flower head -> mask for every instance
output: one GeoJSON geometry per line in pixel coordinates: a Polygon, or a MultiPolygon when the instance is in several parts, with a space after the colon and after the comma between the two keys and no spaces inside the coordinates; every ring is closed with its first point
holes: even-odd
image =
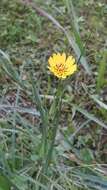
{"type": "Polygon", "coordinates": [[[75,58],[74,60],[73,56],[68,56],[67,58],[65,53],[59,54],[61,53],[56,53],[58,54],[54,54],[49,58],[48,63],[49,61],[49,67],[48,67],[51,72],[56,76],[61,79],[65,79],[68,76],[73,74],[77,69],[77,65],[75,63],[75,58]]]}

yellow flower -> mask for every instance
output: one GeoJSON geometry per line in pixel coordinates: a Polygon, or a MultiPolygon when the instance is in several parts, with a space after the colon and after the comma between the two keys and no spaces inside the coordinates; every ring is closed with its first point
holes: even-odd
{"type": "Polygon", "coordinates": [[[54,54],[49,58],[48,63],[49,61],[49,67],[48,67],[51,72],[60,79],[64,79],[68,76],[73,74],[77,69],[77,65],[75,63],[75,58],[74,60],[73,56],[68,56],[67,58],[65,53],[59,54],[61,53],[56,53],[58,54],[54,54]]]}

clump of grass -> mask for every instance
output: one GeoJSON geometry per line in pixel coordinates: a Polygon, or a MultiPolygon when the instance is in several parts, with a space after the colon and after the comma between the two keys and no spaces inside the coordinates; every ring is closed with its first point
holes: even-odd
{"type": "Polygon", "coordinates": [[[23,6],[18,1],[10,2],[6,1],[4,2],[1,0],[1,3],[2,9],[0,9],[1,18],[0,23],[1,28],[0,35],[0,39],[3,45],[4,45],[8,42],[10,44],[16,43],[23,42],[26,40],[26,44],[31,44],[32,42],[32,45],[37,42],[38,42],[37,36],[38,35],[36,34],[41,32],[42,19],[39,18],[32,9],[30,10],[28,10],[28,14],[22,14],[28,9],[23,6]],[[11,11],[8,11],[9,10],[11,11]]]}
{"type": "Polygon", "coordinates": [[[39,94],[33,77],[34,69],[29,74],[30,83],[31,83],[30,88],[23,83],[22,76],[24,65],[23,66],[23,70],[21,66],[21,71],[20,76],[17,72],[13,67],[12,63],[7,55],[2,51],[0,51],[0,57],[1,63],[2,68],[6,73],[17,85],[16,100],[15,107],[17,107],[22,89],[26,91],[29,95],[29,90],[31,91],[30,98],[36,105],[41,117],[40,118],[42,124],[41,133],[39,128],[34,129],[34,126],[28,124],[28,122],[24,120],[24,118],[19,114],[15,108],[12,113],[7,120],[7,122],[10,122],[10,127],[11,130],[7,129],[7,132],[11,132],[11,138],[10,143],[6,140],[6,145],[10,147],[5,150],[8,158],[4,158],[5,153],[3,153],[3,149],[1,149],[2,159],[1,161],[2,169],[3,184],[5,180],[7,181],[3,176],[6,176],[9,181],[10,185],[14,184],[17,188],[25,189],[28,187],[26,182],[29,181],[30,184],[37,189],[44,189],[52,187],[57,189],[57,187],[62,189],[60,182],[53,185],[53,180],[50,181],[49,178],[50,174],[53,178],[54,170],[57,165],[58,161],[58,153],[55,147],[55,141],[58,129],[61,109],[61,103],[63,88],[59,81],[58,89],[55,97],[53,100],[54,102],[52,119],[48,114],[47,110],[43,107],[40,95],[39,94]],[[31,177],[27,174],[31,172],[33,176],[31,177]],[[25,166],[25,174],[22,174],[25,166]],[[17,130],[16,125],[20,126],[17,130]],[[20,174],[18,177],[18,170],[18,169],[20,174]],[[36,180],[32,178],[34,175],[36,180]],[[20,149],[20,144],[23,149],[20,149]],[[18,140],[19,145],[16,144],[18,140]],[[51,127],[51,133],[49,132],[51,127]],[[55,157],[53,160],[53,156],[55,157]],[[51,119],[51,124],[50,122],[51,119]],[[30,140],[30,145],[29,143],[30,140]],[[28,156],[27,154],[28,151],[28,156]],[[25,185],[20,185],[23,184],[25,185]]]}
{"type": "MultiPolygon", "coordinates": [[[[82,107],[88,104],[86,99],[84,99],[84,94],[79,95],[79,98],[75,94],[73,99],[74,103],[71,102],[71,96],[72,88],[71,82],[76,80],[70,81],[68,86],[66,82],[66,91],[62,99],[63,90],[62,86],[59,86],[58,91],[53,93],[53,88],[52,91],[52,95],[44,94],[44,89],[42,90],[43,94],[40,95],[38,83],[44,82],[39,80],[35,76],[36,71],[31,61],[22,61],[19,65],[19,69],[14,67],[12,62],[8,56],[2,51],[0,51],[0,71],[11,83],[8,84],[6,89],[1,93],[8,94],[8,90],[12,88],[14,92],[15,103],[12,105],[3,104],[4,100],[4,95],[2,95],[0,109],[3,110],[2,117],[6,119],[0,119],[0,181],[0,190],[16,189],[23,190],[51,190],[66,190],[99,189],[106,190],[107,186],[106,173],[104,168],[105,164],[99,164],[97,155],[99,150],[94,151],[96,142],[98,142],[98,135],[96,139],[95,128],[96,128],[97,133],[102,133],[102,131],[107,129],[105,122],[100,120],[96,114],[89,113],[90,109],[82,107]],[[60,121],[61,109],[61,104],[65,107],[63,111],[67,113],[64,121],[60,121]],[[26,97],[23,101],[27,104],[27,108],[20,105],[21,103],[22,97],[26,97]],[[74,129],[73,125],[78,121],[78,116],[80,119],[80,123],[74,129]],[[81,105],[78,105],[78,100],[82,98],[80,96],[83,96],[83,102],[81,101],[81,105]],[[65,120],[69,123],[70,123],[70,127],[66,127],[65,120]],[[31,104],[29,105],[25,100],[27,99],[31,104]],[[68,94],[67,88],[69,87],[70,94],[68,94]],[[67,112],[69,115],[70,119],[68,119],[67,112]],[[71,109],[73,113],[71,117],[71,109]],[[71,118],[75,118],[74,122],[71,118]],[[85,128],[85,134],[83,128],[85,128]]],[[[33,6],[34,10],[27,10],[29,13],[25,17],[24,24],[28,23],[28,29],[22,26],[22,18],[15,13],[14,17],[15,25],[13,26],[10,20],[7,19],[8,11],[6,15],[5,26],[8,22],[6,32],[3,32],[0,38],[7,43],[7,42],[12,43],[18,42],[23,39],[33,43],[39,40],[35,37],[35,29],[34,25],[37,24],[37,30],[43,34],[42,30],[42,19],[49,19],[56,27],[62,31],[67,40],[69,47],[73,49],[79,63],[84,67],[84,71],[83,75],[85,76],[85,72],[89,75],[92,73],[86,57],[85,47],[82,41],[80,31],[80,27],[78,23],[78,19],[73,4],[70,0],[65,0],[61,2],[62,8],[67,7],[67,13],[69,17],[72,15],[71,19],[69,19],[73,29],[72,36],[69,30],[61,25],[58,20],[53,17],[52,15],[38,6],[33,6]],[[45,18],[41,19],[40,14],[45,18]],[[34,15],[36,10],[38,15],[34,15]],[[16,20],[18,16],[18,23],[16,20]]],[[[105,66],[106,54],[105,52],[102,56],[97,83],[97,87],[98,91],[102,88],[105,82],[104,77],[106,65],[105,66]]],[[[85,90],[85,95],[92,99],[102,108],[107,109],[107,106],[95,96],[91,96],[86,87],[83,80],[80,84],[85,90]]],[[[26,6],[19,7],[14,3],[9,2],[9,7],[15,12],[22,13],[26,6]]],[[[47,86],[49,87],[48,92],[50,92],[51,86],[50,75],[47,86]]],[[[53,79],[51,80],[55,82],[54,87],[57,88],[57,81],[53,79]]],[[[42,56],[42,63],[48,60],[43,57],[42,56]]],[[[38,3],[44,4],[42,0],[38,3]]],[[[57,1],[54,8],[58,10],[56,5],[57,1]]],[[[39,58],[41,58],[41,52],[39,54],[39,58]]],[[[3,19],[0,24],[3,25],[3,19]]],[[[79,81],[81,78],[81,74],[80,76],[79,81]]],[[[75,87],[76,89],[77,80],[75,87]]]]}
{"type": "MultiPolygon", "coordinates": [[[[16,106],[17,108],[18,101],[20,98],[20,94],[23,89],[27,94],[36,106],[40,114],[40,119],[42,126],[35,125],[26,120],[22,115],[17,112],[15,107],[13,111],[7,119],[8,127],[7,129],[7,124],[1,128],[2,139],[3,137],[2,144],[3,145],[0,149],[1,153],[1,161],[0,159],[1,167],[1,187],[6,187],[6,183],[9,188],[12,186],[22,190],[31,189],[51,189],[49,188],[58,189],[76,189],[78,188],[75,186],[87,188],[90,187],[96,187],[96,183],[99,183],[100,176],[95,171],[94,166],[92,166],[92,172],[90,167],[83,165],[84,170],[80,169],[78,171],[74,165],[74,167],[70,166],[70,162],[69,158],[71,149],[78,155],[75,151],[76,151],[65,132],[61,129],[61,133],[58,134],[63,136],[62,140],[60,140],[60,144],[56,144],[55,140],[58,132],[60,114],[61,112],[61,95],[63,91],[62,85],[61,87],[60,84],[55,98],[53,96],[53,101],[54,106],[53,115],[51,117],[43,105],[40,95],[36,86],[36,81],[34,81],[33,75],[34,71],[32,66],[32,72],[29,72],[29,78],[30,86],[23,82],[22,75],[25,64],[24,64],[20,74],[14,69],[12,64],[8,56],[4,52],[0,51],[0,59],[2,64],[2,68],[9,77],[15,82],[17,86],[16,101],[16,106]],[[90,179],[88,179],[84,176],[88,169],[89,167],[89,173],[90,179]],[[93,181],[93,174],[95,177],[95,181],[93,181]],[[17,124],[19,126],[16,128],[17,124]],[[6,135],[7,141],[5,138],[6,135]],[[90,184],[93,183],[93,185],[90,184]]],[[[91,154],[87,148],[87,152],[84,148],[84,153],[83,156],[87,154],[88,163],[90,158],[91,154]]],[[[93,120],[99,123],[97,119],[87,113],[88,118],[93,120]]],[[[106,186],[105,180],[100,182],[101,187],[106,186]]],[[[75,108],[86,115],[86,111],[81,111],[81,108],[75,108]]],[[[75,156],[73,161],[79,163],[75,156]]],[[[38,118],[39,115],[35,113],[38,118]]]]}

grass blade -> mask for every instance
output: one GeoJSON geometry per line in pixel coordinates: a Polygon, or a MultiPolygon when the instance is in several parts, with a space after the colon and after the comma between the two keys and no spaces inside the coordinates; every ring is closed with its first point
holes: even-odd
{"type": "Polygon", "coordinates": [[[97,95],[90,95],[91,98],[102,108],[106,110],[107,110],[107,104],[106,104],[99,100],[97,95]]]}
{"type": "Polygon", "coordinates": [[[107,125],[102,122],[104,121],[101,121],[96,117],[92,114],[89,113],[85,110],[76,105],[73,104],[73,106],[75,109],[76,110],[82,114],[87,118],[91,120],[92,121],[93,121],[100,126],[106,129],[107,129],[107,125]]]}
{"type": "Polygon", "coordinates": [[[107,51],[104,51],[102,54],[102,59],[99,64],[98,74],[97,81],[97,91],[99,91],[103,86],[105,82],[105,76],[107,65],[107,51]]]}

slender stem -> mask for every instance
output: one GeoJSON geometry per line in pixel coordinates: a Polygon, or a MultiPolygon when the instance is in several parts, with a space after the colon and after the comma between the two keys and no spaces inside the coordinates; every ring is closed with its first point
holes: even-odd
{"type": "MultiPolygon", "coordinates": [[[[54,147],[55,140],[58,128],[60,113],[61,108],[61,104],[63,92],[62,85],[62,81],[59,81],[59,82],[56,94],[54,101],[56,102],[54,102],[55,104],[55,110],[53,118],[53,123],[52,121],[53,125],[52,137],[51,141],[48,151],[45,158],[46,158],[46,159],[43,166],[43,174],[46,175],[47,175],[48,168],[51,161],[54,147]]],[[[45,179],[44,176],[41,175],[39,179],[41,183],[45,183],[45,179]]],[[[40,190],[42,190],[41,186],[39,189],[40,190]]]]}
{"type": "Polygon", "coordinates": [[[60,80],[58,86],[58,87],[55,100],[55,112],[54,116],[53,121],[54,126],[53,127],[52,138],[50,146],[48,152],[45,165],[45,172],[46,174],[49,165],[51,161],[53,151],[54,147],[55,140],[58,128],[60,114],[61,106],[61,102],[63,93],[62,84],[60,80]]]}

